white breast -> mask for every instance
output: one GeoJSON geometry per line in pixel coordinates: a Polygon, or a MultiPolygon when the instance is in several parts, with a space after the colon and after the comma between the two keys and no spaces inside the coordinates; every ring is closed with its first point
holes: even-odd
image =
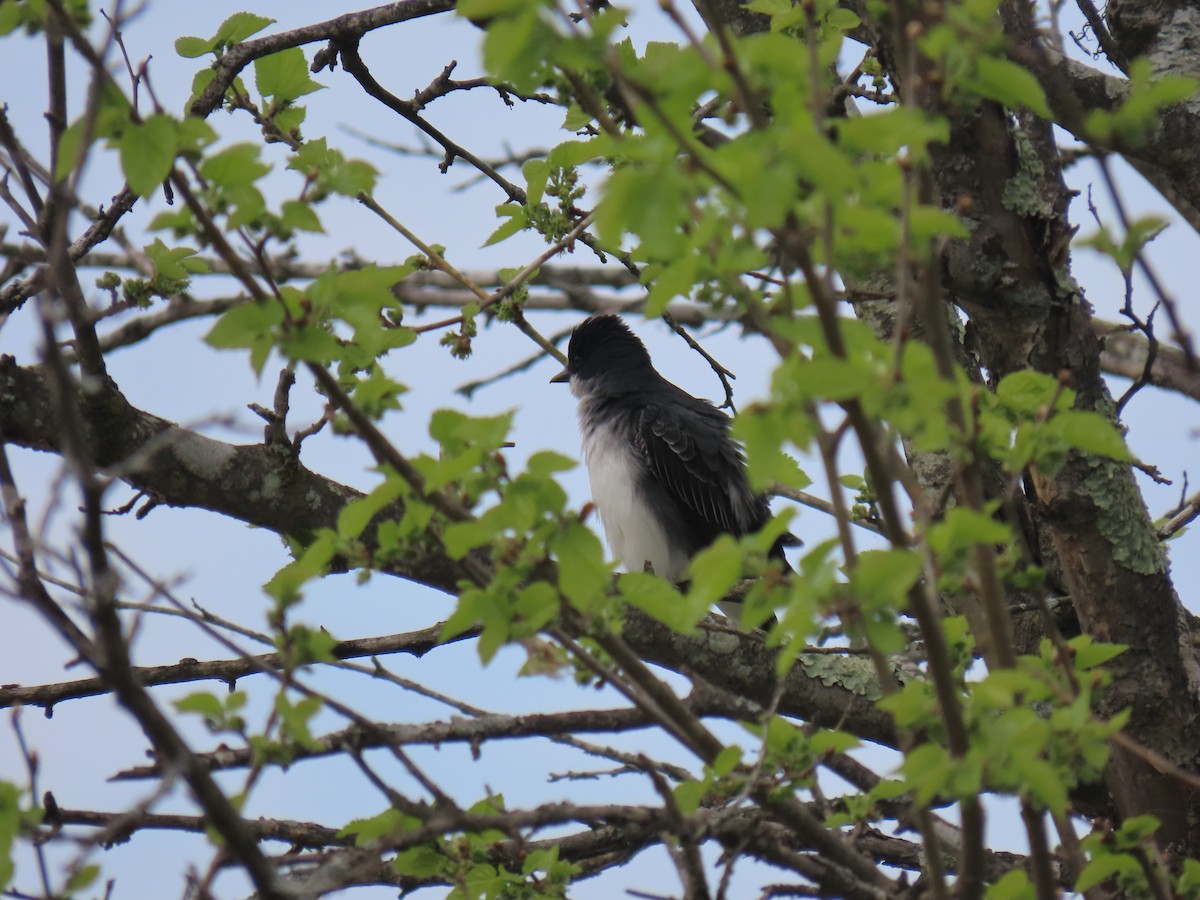
{"type": "Polygon", "coordinates": [[[583,449],[594,503],[599,513],[610,552],[626,571],[643,571],[648,562],[655,573],[671,581],[679,581],[684,577],[688,562],[686,555],[671,547],[659,518],[646,502],[637,487],[639,460],[635,458],[633,448],[609,427],[594,426],[584,430],[583,449]]]}

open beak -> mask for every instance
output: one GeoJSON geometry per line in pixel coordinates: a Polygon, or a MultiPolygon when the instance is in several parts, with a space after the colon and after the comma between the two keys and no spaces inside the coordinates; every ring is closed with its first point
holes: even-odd
{"type": "Polygon", "coordinates": [[[565,368],[550,379],[550,383],[569,383],[569,375],[568,370],[565,368]]]}

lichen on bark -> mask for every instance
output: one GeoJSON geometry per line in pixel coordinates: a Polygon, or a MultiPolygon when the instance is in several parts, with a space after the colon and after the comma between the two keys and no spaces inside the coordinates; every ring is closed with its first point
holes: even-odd
{"type": "Polygon", "coordinates": [[[1089,473],[1084,480],[1084,486],[1096,508],[1096,521],[1098,529],[1111,546],[1114,561],[1123,567],[1140,575],[1152,575],[1164,573],[1167,567],[1166,556],[1133,481],[1124,470],[1122,464],[1107,459],[1093,458],[1088,460],[1089,473]]]}

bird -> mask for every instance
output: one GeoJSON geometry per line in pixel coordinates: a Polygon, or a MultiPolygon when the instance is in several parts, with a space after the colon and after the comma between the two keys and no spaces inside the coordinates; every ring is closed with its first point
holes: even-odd
{"type": "MultiPolygon", "coordinates": [[[[684,581],[691,558],[724,533],[738,537],[760,530],[771,517],[767,498],[751,488],[742,451],[730,434],[730,418],[710,402],[694,397],[658,373],[644,344],[618,315],[598,315],[587,318],[575,328],[569,341],[566,366],[550,383],[566,383],[577,400],[583,454],[592,494],[611,554],[628,572],[649,569],[675,584],[684,581]]],[[[800,543],[791,534],[781,536],[769,554],[787,566],[782,547],[800,543]]],[[[737,615],[736,609],[719,604],[728,614],[737,615]]]]}

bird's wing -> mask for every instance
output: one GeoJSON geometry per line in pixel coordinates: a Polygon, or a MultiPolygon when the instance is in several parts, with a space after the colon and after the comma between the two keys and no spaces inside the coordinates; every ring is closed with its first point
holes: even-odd
{"type": "Polygon", "coordinates": [[[762,526],[769,515],[765,503],[751,491],[740,452],[729,435],[729,418],[709,404],[687,397],[685,401],[668,404],[650,403],[643,410],[637,423],[635,445],[645,457],[657,483],[672,499],[704,521],[711,532],[710,539],[720,533],[745,534],[762,526]]]}

